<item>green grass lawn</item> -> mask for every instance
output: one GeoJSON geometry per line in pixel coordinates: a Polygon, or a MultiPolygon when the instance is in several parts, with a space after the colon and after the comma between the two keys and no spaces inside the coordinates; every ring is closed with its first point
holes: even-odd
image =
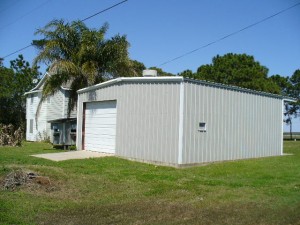
{"type": "Polygon", "coordinates": [[[27,186],[21,187],[14,191],[0,189],[0,224],[47,224],[51,225],[118,224],[206,224],[244,224],[300,224],[300,142],[284,142],[284,151],[293,155],[218,163],[198,167],[179,169],[151,165],[129,161],[113,157],[55,162],[30,156],[31,154],[57,152],[49,144],[41,143],[29,143],[25,142],[23,147],[0,147],[0,177],[2,181],[8,173],[15,169],[22,169],[28,171],[33,171],[41,175],[49,177],[51,181],[51,188],[40,187],[32,188],[27,186]]]}

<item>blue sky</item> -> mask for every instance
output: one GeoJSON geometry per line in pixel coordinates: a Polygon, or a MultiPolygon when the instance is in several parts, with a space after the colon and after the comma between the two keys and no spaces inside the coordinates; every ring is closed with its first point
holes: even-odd
{"type": "MultiPolygon", "coordinates": [[[[130,0],[85,22],[91,28],[99,28],[104,22],[108,22],[110,27],[107,34],[108,38],[118,33],[126,36],[131,45],[130,50],[130,57],[144,63],[147,67],[158,66],[167,61],[222,37],[260,20],[299,2],[299,0],[208,0],[130,0]]],[[[300,5],[267,21],[194,53],[175,61],[162,66],[163,70],[176,74],[186,69],[196,71],[199,66],[210,63],[212,58],[218,54],[222,55],[230,52],[237,53],[245,53],[254,56],[256,60],[269,69],[269,75],[278,74],[285,76],[291,76],[295,70],[300,68],[300,5]]],[[[52,19],[64,19],[68,21],[83,19],[122,0],[87,0],[0,0],[0,58],[30,44],[33,39],[40,39],[33,34],[37,28],[41,28],[52,19]]],[[[20,52],[31,63],[37,52],[31,47],[20,52]]],[[[9,61],[16,58],[17,54],[5,58],[4,64],[8,67],[9,61]]],[[[295,130],[300,131],[300,119],[296,119],[295,130]]]]}

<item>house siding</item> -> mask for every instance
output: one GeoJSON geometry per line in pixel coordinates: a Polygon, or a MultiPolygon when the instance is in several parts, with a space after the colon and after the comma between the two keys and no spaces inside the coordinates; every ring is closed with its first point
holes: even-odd
{"type": "MultiPolygon", "coordinates": [[[[50,103],[47,99],[42,103],[40,108],[38,118],[37,116],[38,121],[36,121],[36,116],[38,105],[41,99],[42,93],[40,92],[32,93],[27,95],[26,104],[26,121],[27,119],[26,126],[27,124],[26,133],[26,140],[31,141],[38,141],[46,139],[50,137],[50,141],[53,142],[53,132],[51,129],[51,124],[47,121],[54,120],[63,118],[67,118],[68,97],[68,91],[61,89],[54,94],[54,95],[50,96],[50,103]],[[30,133],[30,120],[33,119],[34,128],[32,133],[30,133]],[[31,98],[33,95],[33,101],[31,104],[31,98]]],[[[70,117],[76,117],[76,109],[71,112],[70,117]]]]}
{"type": "Polygon", "coordinates": [[[192,82],[185,81],[184,84],[184,111],[183,134],[183,148],[182,163],[187,164],[200,163],[225,160],[281,155],[282,127],[282,99],[255,94],[240,90],[235,90],[192,82]],[[198,132],[199,122],[205,122],[207,127],[207,132],[198,132]]]}
{"type": "MultiPolygon", "coordinates": [[[[42,93],[46,79],[50,76],[47,72],[44,76],[36,86],[36,87],[29,91],[24,94],[27,95],[26,104],[26,127],[26,140],[33,141],[39,141],[50,137],[50,141],[53,142],[53,130],[51,130],[51,124],[47,121],[59,120],[68,118],[67,112],[68,110],[69,90],[62,87],[45,101],[41,103],[39,114],[36,116],[38,106],[41,99],[42,93]],[[30,132],[30,121],[33,120],[33,132],[30,132]],[[33,96],[33,101],[31,104],[31,96],[33,96]]],[[[74,109],[69,116],[72,118],[76,118],[76,109],[74,109]]],[[[68,130],[70,130],[68,126],[77,122],[73,120],[72,122],[68,122],[65,125],[68,130]]],[[[64,135],[65,140],[69,140],[69,136],[65,137],[64,135]]],[[[57,123],[63,123],[62,121],[57,123]]]]}
{"type": "Polygon", "coordinates": [[[179,103],[179,82],[165,82],[145,81],[137,82],[123,81],[109,86],[100,88],[96,90],[80,93],[78,98],[77,113],[77,148],[82,150],[82,126],[83,102],[117,100],[116,148],[115,153],[120,156],[137,160],[177,165],[178,156],[179,103]]]}
{"type": "Polygon", "coordinates": [[[47,105],[47,120],[53,120],[61,118],[64,118],[65,113],[64,106],[64,90],[60,89],[55,94],[51,96],[51,100],[50,104],[47,105]]]}
{"type": "MultiPolygon", "coordinates": [[[[69,102],[70,92],[69,90],[63,90],[65,95],[64,108],[63,106],[64,110],[64,118],[67,118],[68,116],[68,106],[69,102]]],[[[71,111],[70,116],[70,118],[75,118],[77,116],[77,112],[76,107],[71,111]]]]}
{"type": "Polygon", "coordinates": [[[26,126],[26,140],[31,141],[38,141],[43,139],[47,137],[47,114],[46,107],[47,107],[46,103],[42,103],[39,114],[38,121],[38,125],[36,122],[36,114],[37,110],[41,97],[41,93],[39,92],[37,93],[33,93],[29,95],[28,96],[26,100],[26,126]],[[30,120],[33,120],[33,131],[31,134],[30,129],[30,120]],[[33,101],[30,99],[33,98],[33,101]]]}

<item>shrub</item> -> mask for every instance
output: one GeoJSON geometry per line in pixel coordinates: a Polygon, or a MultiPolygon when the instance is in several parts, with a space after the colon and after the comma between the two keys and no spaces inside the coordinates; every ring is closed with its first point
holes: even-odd
{"type": "Polygon", "coordinates": [[[0,146],[4,146],[8,145],[11,146],[21,146],[22,141],[23,137],[23,132],[20,126],[17,130],[12,124],[6,125],[0,124],[0,146]]]}
{"type": "Polygon", "coordinates": [[[71,145],[71,147],[70,145],[68,149],[71,150],[77,150],[75,145],[71,145]]]}

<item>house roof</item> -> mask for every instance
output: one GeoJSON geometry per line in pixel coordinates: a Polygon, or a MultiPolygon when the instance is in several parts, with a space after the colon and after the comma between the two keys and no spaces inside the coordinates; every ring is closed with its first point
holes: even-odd
{"type": "MultiPolygon", "coordinates": [[[[47,78],[51,76],[52,75],[47,72],[46,72],[42,78],[34,88],[29,91],[24,93],[24,95],[32,94],[33,93],[42,92],[43,86],[43,85],[45,82],[47,78]]],[[[67,82],[62,85],[61,86],[62,89],[66,90],[70,90],[71,85],[72,81],[69,81],[67,82]]]]}
{"type": "Polygon", "coordinates": [[[149,82],[153,81],[158,82],[188,82],[221,88],[238,91],[254,94],[265,96],[269,97],[283,99],[281,100],[293,102],[297,101],[296,99],[289,97],[270,93],[243,88],[235,86],[218,83],[202,80],[197,80],[186,78],[184,78],[180,76],[166,76],[164,77],[122,77],[111,80],[101,83],[88,87],[78,90],[77,93],[79,94],[94,90],[113,85],[114,84],[122,82],[149,82]]]}
{"type": "Polygon", "coordinates": [[[60,118],[52,120],[51,120],[46,121],[52,123],[56,123],[67,122],[75,121],[78,119],[75,117],[70,117],[68,118],[60,118]]]}

